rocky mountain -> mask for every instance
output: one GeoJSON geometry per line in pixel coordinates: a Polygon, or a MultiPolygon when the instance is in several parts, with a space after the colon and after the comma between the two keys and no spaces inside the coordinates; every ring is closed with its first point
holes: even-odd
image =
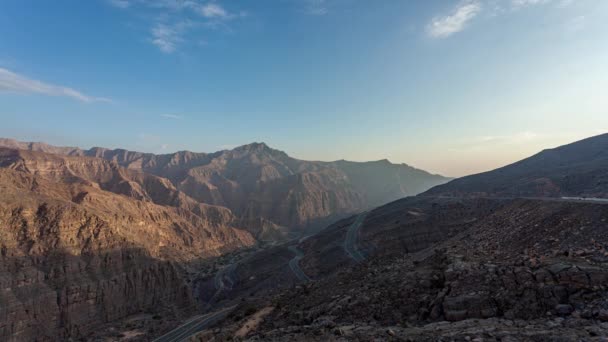
{"type": "Polygon", "coordinates": [[[431,196],[492,196],[537,197],[581,196],[592,197],[608,197],[608,134],[604,134],[552,149],[545,150],[533,156],[510,165],[488,172],[456,179],[444,185],[433,188],[424,194],[431,196]]]}
{"type": "Polygon", "coordinates": [[[56,154],[0,148],[0,192],[4,209],[0,211],[0,222],[9,222],[2,232],[0,280],[5,290],[0,295],[0,329],[5,339],[26,340],[41,336],[49,338],[77,336],[85,339],[121,339],[127,335],[132,342],[151,340],[172,330],[179,322],[191,322],[175,334],[199,334],[190,340],[333,341],[333,340],[600,341],[608,335],[608,202],[553,197],[571,195],[601,196],[605,135],[541,153],[487,177],[480,190],[441,185],[419,196],[408,197],[338,220],[317,233],[259,249],[238,250],[253,243],[253,237],[237,228],[248,223],[256,236],[289,236],[289,231],[256,213],[286,220],[291,217],[305,217],[308,211],[325,210],[329,203],[373,203],[373,198],[395,195],[404,189],[395,189],[383,184],[406,184],[417,171],[383,161],[364,164],[339,161],[333,163],[299,161],[259,143],[213,154],[188,154],[187,160],[117,151],[121,158],[80,156],[86,153],[72,150],[56,154]],[[560,192],[544,194],[530,187],[530,179],[547,178],[560,187],[560,192]],[[283,216],[286,208],[275,207],[274,197],[290,204],[290,195],[300,199],[300,216],[283,216]],[[225,254],[193,266],[198,256],[225,254]],[[239,196],[255,193],[258,206],[252,207],[253,198],[243,201],[239,196]],[[165,170],[172,179],[141,170],[165,170]],[[382,180],[362,182],[370,174],[381,174],[382,180]],[[340,202],[328,195],[340,187],[340,202]],[[203,308],[203,317],[187,308],[203,308]],[[520,196],[514,189],[532,189],[520,196]],[[112,328],[96,331],[93,328],[104,325],[112,328]],[[134,321],[134,313],[145,316],[134,321]]]}
{"type": "Polygon", "coordinates": [[[185,272],[188,262],[221,254],[254,244],[255,240],[249,233],[234,226],[236,219],[228,209],[202,204],[175,189],[169,180],[122,167],[115,163],[101,159],[1,148],[0,153],[0,320],[0,341],[62,340],[82,336],[106,323],[134,314],[168,312],[166,323],[196,308],[185,272]]]}
{"type": "Polygon", "coordinates": [[[158,155],[98,148],[86,150],[35,143],[24,143],[3,139],[0,148],[0,281],[4,290],[0,294],[0,339],[12,341],[76,338],[87,336],[98,327],[136,315],[163,317],[162,322],[149,329],[152,333],[191,313],[202,304],[196,298],[213,296],[216,288],[193,287],[190,276],[198,272],[193,266],[204,260],[252,246],[256,243],[252,233],[261,240],[277,241],[292,238],[293,230],[285,227],[310,227],[367,207],[372,203],[418,190],[424,185],[407,186],[417,178],[440,182],[445,179],[408,167],[383,162],[362,164],[343,162],[328,163],[300,161],[262,144],[253,144],[211,154],[183,152],[167,155],[158,155]],[[370,180],[376,171],[382,180],[370,180]]]}
{"type": "Polygon", "coordinates": [[[600,197],[605,195],[607,134],[539,153],[530,158],[498,170],[457,180],[436,187],[419,196],[402,199],[336,222],[313,236],[260,252],[237,263],[231,273],[232,288],[224,294],[223,303],[234,303],[246,294],[250,298],[220,324],[222,329],[208,329],[199,334],[198,341],[242,338],[249,341],[401,340],[420,341],[452,340],[457,341],[600,341],[608,335],[608,292],[604,284],[608,279],[608,201],[563,197],[600,197]],[[538,188],[539,183],[552,185],[538,188]]]}
{"type": "Polygon", "coordinates": [[[320,228],[338,218],[406,196],[415,195],[435,185],[446,183],[447,178],[416,169],[404,164],[392,164],[386,160],[375,162],[362,163],[342,161],[330,162],[304,161],[289,157],[286,153],[273,149],[262,143],[255,143],[209,154],[184,151],[163,155],[97,148],[86,150],[67,147],[55,147],[40,143],[23,143],[8,139],[0,139],[0,146],[55,153],[72,156],[87,156],[100,158],[111,161],[127,169],[140,171],[168,179],[175,188],[198,202],[229,208],[246,226],[253,222],[252,231],[265,233],[264,237],[281,235],[286,231],[301,231],[308,228],[320,228]],[[263,227],[254,224],[264,221],[263,227]]]}

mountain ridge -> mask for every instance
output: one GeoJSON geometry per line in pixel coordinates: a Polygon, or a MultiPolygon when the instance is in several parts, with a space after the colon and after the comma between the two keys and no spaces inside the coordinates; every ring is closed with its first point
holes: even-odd
{"type": "Polygon", "coordinates": [[[208,153],[183,151],[167,154],[142,153],[123,149],[109,149],[96,147],[86,150],[73,147],[57,147],[43,143],[31,143],[8,139],[0,139],[0,146],[72,156],[84,156],[100,158],[114,162],[123,167],[169,179],[175,188],[199,202],[227,207],[243,220],[257,223],[261,217],[277,225],[298,231],[320,228],[331,220],[395,200],[402,197],[415,195],[435,185],[447,182],[448,178],[417,169],[406,164],[392,164],[387,159],[367,162],[354,162],[342,160],[330,162],[301,160],[290,156],[283,151],[272,148],[263,142],[255,142],[231,149],[208,153]]]}
{"type": "Polygon", "coordinates": [[[121,152],[144,156],[154,156],[159,157],[163,156],[186,155],[195,155],[208,156],[227,151],[242,150],[255,150],[270,151],[288,156],[293,159],[310,162],[331,164],[344,162],[360,164],[375,163],[387,163],[392,165],[409,167],[416,170],[420,170],[428,173],[431,175],[453,179],[457,177],[444,176],[439,173],[433,173],[416,167],[404,162],[399,163],[395,163],[386,158],[376,160],[360,161],[341,159],[327,161],[311,159],[313,160],[295,158],[290,156],[284,151],[272,147],[263,141],[257,142],[257,141],[229,148],[221,149],[214,152],[197,152],[190,150],[178,150],[174,152],[163,153],[145,152],[120,148],[110,148],[99,146],[93,146],[88,149],[74,146],[59,146],[46,143],[42,141],[24,141],[17,139],[0,137],[0,147],[4,147],[13,148],[59,154],[95,156],[96,153],[101,154],[109,152],[121,152]]]}
{"type": "Polygon", "coordinates": [[[556,197],[565,196],[608,197],[608,134],[601,134],[554,148],[544,150],[534,155],[511,164],[493,170],[456,179],[448,183],[434,187],[420,195],[425,196],[500,196],[523,197],[556,197]]]}

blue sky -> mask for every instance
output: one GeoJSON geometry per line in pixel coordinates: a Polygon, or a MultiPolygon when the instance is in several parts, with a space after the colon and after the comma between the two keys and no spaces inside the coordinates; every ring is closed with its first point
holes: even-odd
{"type": "Polygon", "coordinates": [[[547,148],[608,131],[608,0],[414,0],[89,0],[5,0],[0,3],[0,136],[25,140],[39,140],[62,145],[118,147],[160,153],[185,149],[208,152],[260,140],[297,158],[319,160],[374,160],[386,158],[456,177],[497,167],[547,148]]]}

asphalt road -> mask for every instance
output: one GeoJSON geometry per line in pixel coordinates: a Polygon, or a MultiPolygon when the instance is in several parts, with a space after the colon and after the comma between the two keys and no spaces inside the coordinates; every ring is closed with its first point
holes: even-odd
{"type": "Polygon", "coordinates": [[[152,341],[155,342],[177,342],[184,341],[191,336],[206,329],[220,320],[226,317],[236,306],[232,306],[215,312],[200,316],[197,316],[191,319],[186,323],[166,334],[152,341]]]}
{"type": "Polygon", "coordinates": [[[217,272],[216,276],[214,278],[214,283],[216,290],[220,291],[226,289],[231,290],[234,285],[234,272],[236,269],[238,263],[233,263],[228,266],[224,268],[217,272]]]}
{"type": "Polygon", "coordinates": [[[593,198],[573,197],[561,197],[560,200],[572,202],[582,202],[595,203],[608,204],[608,199],[604,198],[593,198]]]}
{"type": "Polygon", "coordinates": [[[462,197],[440,196],[429,196],[425,198],[451,199],[459,200],[466,199],[472,199],[479,198],[484,199],[507,200],[512,200],[521,199],[541,201],[556,202],[581,203],[608,204],[608,198],[575,197],[515,197],[493,196],[462,197]]]}
{"type": "Polygon", "coordinates": [[[312,280],[312,279],[308,277],[300,267],[299,265],[299,261],[304,257],[304,253],[300,250],[294,245],[295,246],[290,246],[289,249],[291,251],[295,254],[295,257],[289,261],[289,265],[292,271],[300,281],[307,282],[313,281],[312,280]]]}
{"type": "Polygon", "coordinates": [[[204,309],[207,310],[214,304],[225,290],[232,290],[235,283],[234,273],[239,263],[233,263],[226,267],[225,267],[217,272],[214,278],[214,285],[216,290],[214,294],[210,299],[206,305],[204,309]]]}
{"type": "Polygon", "coordinates": [[[344,244],[344,248],[347,253],[351,258],[357,262],[361,262],[365,260],[365,256],[358,250],[357,245],[357,240],[359,231],[366,216],[368,212],[365,212],[358,215],[355,221],[348,229],[345,240],[344,244]]]}

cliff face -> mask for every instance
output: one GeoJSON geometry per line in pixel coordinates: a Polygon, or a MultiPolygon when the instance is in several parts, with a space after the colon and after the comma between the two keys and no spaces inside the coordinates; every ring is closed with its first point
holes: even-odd
{"type": "Polygon", "coordinates": [[[168,180],[125,169],[115,164],[101,159],[52,155],[43,153],[0,149],[0,297],[0,340],[52,340],[82,336],[104,323],[144,311],[156,312],[172,308],[185,313],[194,307],[190,289],[179,263],[222,253],[253,244],[254,240],[250,234],[233,226],[236,219],[228,209],[200,204],[174,188],[168,180]]]}
{"type": "Polygon", "coordinates": [[[0,296],[0,339],[4,341],[22,341],[61,340],[68,337],[77,338],[109,322],[142,312],[159,312],[173,308],[185,313],[193,310],[194,306],[189,287],[174,264],[153,259],[147,256],[145,251],[121,249],[79,256],[57,252],[50,255],[42,255],[35,258],[27,257],[1,257],[0,280],[3,290],[0,296]]]}
{"type": "MultiPolygon", "coordinates": [[[[184,151],[164,155],[98,148],[83,150],[75,148],[61,148],[39,143],[24,143],[0,138],[0,146],[6,146],[34,151],[43,151],[74,156],[87,156],[105,159],[132,171],[138,171],[168,179],[173,187],[198,202],[225,207],[231,210],[240,219],[247,222],[266,220],[295,232],[312,227],[319,228],[337,218],[407,196],[415,195],[432,187],[447,182],[447,178],[416,169],[404,164],[399,165],[384,161],[364,163],[342,161],[332,162],[305,161],[292,158],[282,151],[273,149],[262,143],[255,143],[209,154],[184,151]]],[[[132,189],[126,182],[119,191],[137,193],[138,189],[132,189]]]]}

